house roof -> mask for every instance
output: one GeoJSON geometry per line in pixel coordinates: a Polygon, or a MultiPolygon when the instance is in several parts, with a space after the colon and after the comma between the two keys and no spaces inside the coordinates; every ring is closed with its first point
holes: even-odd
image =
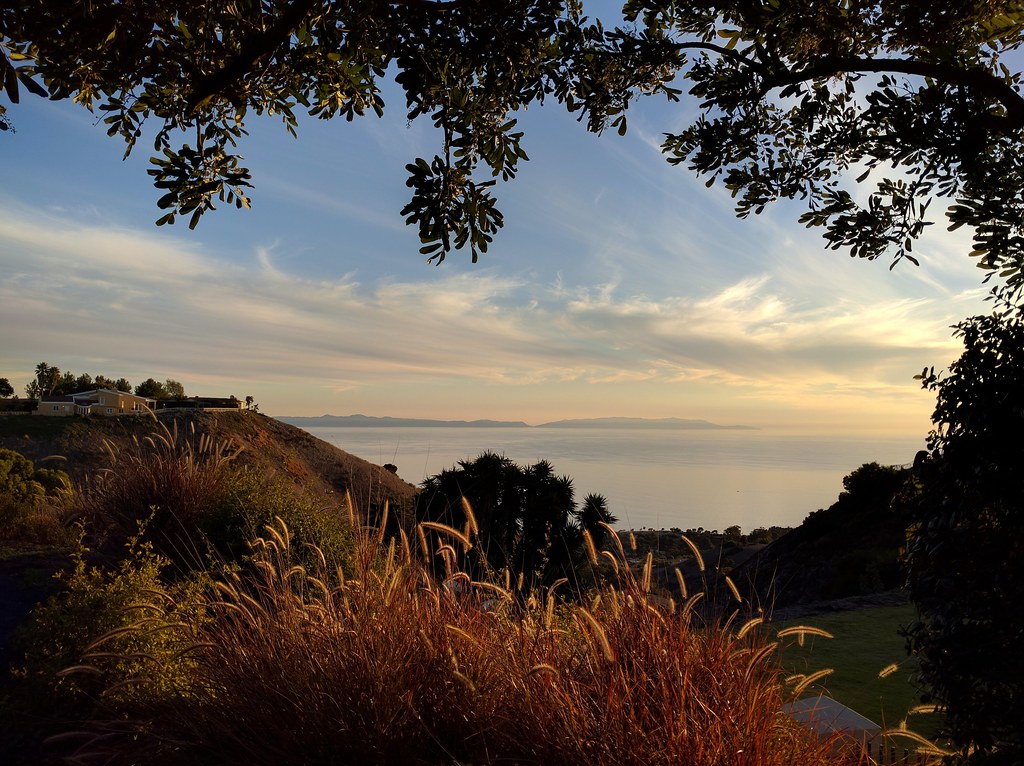
{"type": "Polygon", "coordinates": [[[125,396],[140,400],[147,402],[155,402],[156,400],[151,398],[139,396],[131,393],[109,389],[95,389],[67,395],[55,396],[45,396],[40,399],[40,403],[48,403],[71,402],[82,404],[87,404],[98,403],[97,396],[100,394],[111,394],[117,396],[125,396]]]}
{"type": "Polygon", "coordinates": [[[158,401],[158,407],[162,409],[185,408],[241,408],[243,402],[235,397],[217,397],[194,396],[181,399],[166,399],[158,401]]]}
{"type": "Polygon", "coordinates": [[[879,725],[848,707],[825,695],[813,697],[807,697],[785,705],[782,709],[798,722],[819,733],[825,735],[841,731],[860,739],[877,735],[882,730],[879,725]]]}
{"type": "Polygon", "coordinates": [[[103,388],[99,389],[94,389],[73,394],[73,396],[84,396],[103,393],[112,394],[120,396],[129,396],[141,399],[147,399],[147,397],[139,396],[130,392],[126,392],[112,389],[103,388]]]}

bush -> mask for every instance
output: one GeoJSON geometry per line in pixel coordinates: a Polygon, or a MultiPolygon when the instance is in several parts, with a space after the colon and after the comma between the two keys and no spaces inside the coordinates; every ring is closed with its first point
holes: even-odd
{"type": "Polygon", "coordinates": [[[107,469],[95,476],[81,488],[76,501],[76,510],[85,521],[98,546],[109,551],[118,549],[136,534],[140,523],[145,521],[145,533],[157,552],[184,569],[202,569],[207,563],[205,543],[197,533],[202,516],[223,494],[231,462],[239,452],[230,442],[221,442],[192,430],[187,434],[179,433],[176,421],[172,429],[159,422],[159,430],[141,439],[134,437],[129,447],[119,450],[107,443],[111,463],[107,469]]]}
{"type": "Polygon", "coordinates": [[[31,460],[12,450],[0,449],[0,540],[26,542],[40,544],[68,544],[73,538],[63,522],[60,498],[70,491],[70,479],[63,471],[36,468],[31,460]]]}
{"type": "Polygon", "coordinates": [[[353,540],[350,503],[345,509],[323,505],[321,501],[300,492],[286,479],[265,477],[247,469],[233,469],[226,478],[217,497],[197,525],[219,557],[227,561],[234,561],[247,557],[250,552],[250,541],[266,532],[267,527],[284,523],[289,530],[297,558],[306,565],[315,565],[317,555],[310,548],[315,545],[331,569],[338,565],[350,571],[354,545],[353,540]]]}
{"type": "Polygon", "coordinates": [[[126,707],[136,708],[172,693],[178,698],[187,696],[194,664],[188,652],[203,621],[200,593],[205,586],[203,577],[167,584],[162,577],[170,562],[153,551],[152,546],[137,536],[129,541],[125,558],[114,568],[86,565],[86,550],[80,547],[73,556],[73,569],[59,576],[62,589],[34,611],[29,620],[17,630],[12,642],[15,649],[14,692],[0,709],[0,719],[4,720],[5,762],[39,763],[40,742],[46,735],[66,731],[70,722],[94,719],[100,714],[117,716],[126,707]]]}
{"type": "Polygon", "coordinates": [[[191,431],[182,435],[176,424],[170,429],[161,423],[160,430],[119,451],[110,448],[111,466],[82,489],[76,502],[78,513],[87,520],[99,546],[109,551],[131,537],[141,520],[145,520],[146,535],[158,553],[171,560],[180,571],[199,570],[244,558],[249,554],[248,540],[263,533],[266,526],[281,518],[292,529],[299,549],[314,540],[332,564],[345,565],[352,548],[348,509],[325,507],[283,479],[271,479],[237,465],[238,447],[191,431]]]}

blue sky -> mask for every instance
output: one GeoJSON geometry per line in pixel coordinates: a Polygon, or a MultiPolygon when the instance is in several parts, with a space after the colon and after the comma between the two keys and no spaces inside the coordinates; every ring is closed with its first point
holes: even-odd
{"type": "Polygon", "coordinates": [[[690,417],[796,431],[924,435],[934,400],[911,378],[925,366],[943,367],[958,354],[948,326],[967,315],[988,310],[980,274],[968,257],[969,233],[948,234],[940,222],[918,248],[922,267],[858,261],[824,248],[820,235],[795,223],[801,208],[783,203],[743,222],[734,218],[729,194],[667,164],[658,149],[662,133],[684,124],[688,107],[650,101],[633,111],[628,135],[592,136],[556,105],[519,115],[529,156],[517,179],[496,189],[507,224],[478,265],[459,252],[437,267],[425,264],[416,233],[398,215],[407,198],[404,165],[417,156],[433,157],[439,140],[426,120],[407,125],[400,98],[390,94],[385,117],[325,123],[305,118],[294,141],[273,118],[254,121],[241,151],[256,180],[251,212],[225,208],[206,215],[197,228],[155,227],[157,191],[149,184],[145,143],[124,163],[121,147],[86,110],[27,96],[8,112],[18,132],[0,135],[5,182],[0,190],[0,373],[21,391],[40,360],[77,373],[180,380],[190,394],[252,396],[273,415],[363,414],[438,418],[547,420],[595,416],[690,417]]]}

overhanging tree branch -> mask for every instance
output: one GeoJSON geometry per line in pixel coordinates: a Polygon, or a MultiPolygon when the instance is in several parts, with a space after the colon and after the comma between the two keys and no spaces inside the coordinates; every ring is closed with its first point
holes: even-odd
{"type": "Polygon", "coordinates": [[[255,68],[256,64],[276,51],[279,46],[291,36],[319,0],[295,0],[285,10],[275,24],[260,33],[248,36],[240,47],[236,55],[227,60],[222,67],[200,78],[194,87],[186,102],[186,112],[192,114],[220,93],[227,89],[255,68]]]}
{"type": "MultiPolygon", "coordinates": [[[[280,45],[289,39],[320,0],[295,0],[283,12],[277,22],[261,32],[247,37],[239,49],[237,54],[226,61],[222,67],[200,78],[186,101],[186,112],[192,114],[217,95],[227,90],[255,68],[260,61],[274,53],[280,45]]],[[[469,6],[481,0],[391,0],[390,5],[402,5],[437,11],[449,11],[469,6]]]]}
{"type": "Polygon", "coordinates": [[[803,68],[766,75],[762,80],[766,91],[826,77],[835,76],[846,73],[890,73],[915,75],[954,85],[964,86],[999,103],[1006,111],[1006,118],[1010,130],[1024,127],[1024,97],[1008,83],[980,67],[964,68],[943,64],[907,59],[860,58],[854,57],[828,57],[803,68]]]}
{"type": "Polygon", "coordinates": [[[689,43],[680,43],[673,46],[676,50],[701,50],[713,52],[753,68],[760,69],[764,66],[758,62],[747,57],[733,49],[723,46],[711,43],[703,42],[691,42],[689,43]]]}

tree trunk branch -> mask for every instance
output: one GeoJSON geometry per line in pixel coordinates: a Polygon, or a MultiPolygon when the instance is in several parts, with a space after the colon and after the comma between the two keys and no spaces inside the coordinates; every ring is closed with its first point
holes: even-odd
{"type": "Polygon", "coordinates": [[[236,54],[225,62],[222,67],[200,78],[192,90],[186,102],[187,113],[193,113],[214,97],[221,93],[240,80],[255,67],[260,60],[273,53],[284,41],[288,39],[316,4],[317,0],[294,0],[281,15],[277,21],[261,33],[251,35],[244,40],[236,54]]]}
{"type": "MultiPolygon", "coordinates": [[[[319,0],[294,0],[285,10],[276,22],[265,30],[247,37],[236,54],[226,61],[222,67],[198,79],[186,101],[186,113],[193,113],[214,97],[227,90],[255,68],[260,61],[270,55],[293,34],[319,0]]],[[[482,0],[390,0],[390,5],[402,5],[441,12],[454,10],[475,4],[482,0]]]]}
{"type": "Polygon", "coordinates": [[[949,65],[906,59],[873,59],[849,57],[829,57],[801,69],[782,72],[765,76],[764,83],[766,90],[794,85],[811,80],[847,73],[895,73],[921,76],[950,84],[964,86],[999,103],[1006,111],[1006,118],[1010,129],[1024,128],[1024,97],[1010,85],[981,67],[963,68],[949,65]]]}

